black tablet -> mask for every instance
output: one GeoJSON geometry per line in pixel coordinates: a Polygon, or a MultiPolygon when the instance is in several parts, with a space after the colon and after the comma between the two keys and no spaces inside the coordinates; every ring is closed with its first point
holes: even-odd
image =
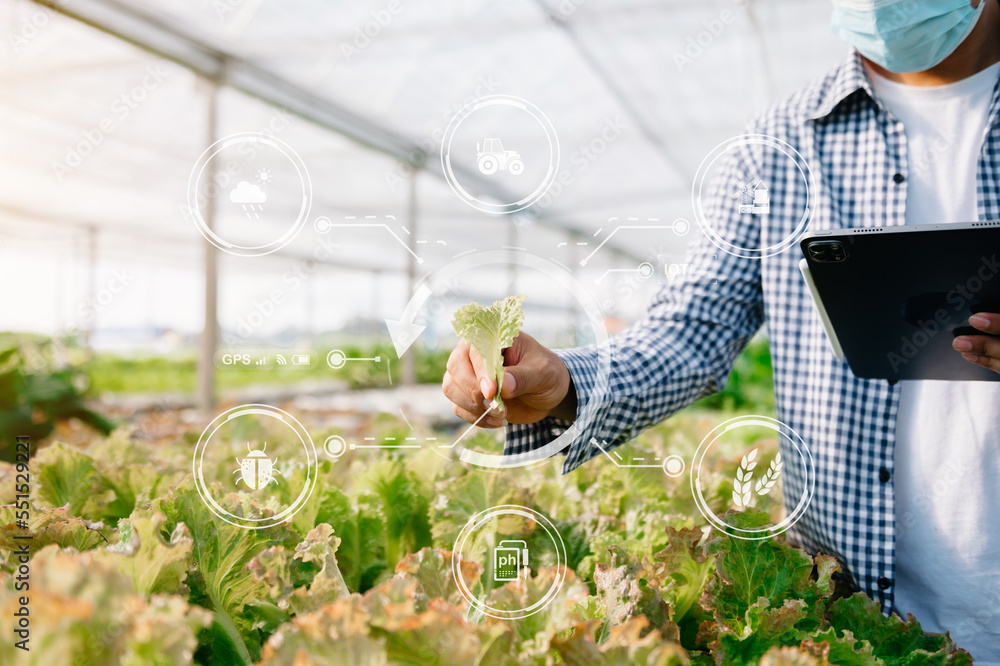
{"type": "Polygon", "coordinates": [[[799,242],[805,258],[799,264],[815,301],[835,354],[859,377],[894,380],[967,380],[1000,381],[1000,374],[968,362],[952,348],[953,338],[961,334],[984,335],[969,325],[968,318],[976,312],[1000,313],[1000,221],[970,223],[825,230],[809,233],[799,242]]]}

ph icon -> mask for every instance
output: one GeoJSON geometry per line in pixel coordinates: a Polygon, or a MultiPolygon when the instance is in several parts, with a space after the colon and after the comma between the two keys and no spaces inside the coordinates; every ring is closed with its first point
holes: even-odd
{"type": "Polygon", "coordinates": [[[528,567],[528,556],[529,552],[526,542],[522,540],[502,540],[494,550],[494,568],[493,577],[495,582],[501,582],[517,580],[520,569],[528,567]]]}

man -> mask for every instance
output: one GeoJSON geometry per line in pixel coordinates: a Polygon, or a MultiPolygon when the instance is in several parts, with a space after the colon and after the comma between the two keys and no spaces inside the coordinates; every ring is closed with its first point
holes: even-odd
{"type": "MultiPolygon", "coordinates": [[[[596,396],[597,351],[589,348],[551,352],[523,332],[506,353],[502,394],[507,412],[487,415],[480,425],[508,428],[506,453],[518,454],[543,445],[588,415],[566,452],[565,472],[599,453],[591,440],[617,445],[723,384],[741,347],[767,320],[774,370],[778,416],[807,442],[817,466],[816,494],[794,535],[806,550],[836,555],[859,588],[880,602],[885,612],[913,613],[928,631],[947,631],[981,663],[1000,664],[1000,463],[1000,382],[889,382],[860,379],[833,356],[797,267],[801,252],[796,245],[771,257],[743,258],[725,253],[703,238],[692,243],[687,261],[706,269],[659,293],[645,319],[612,341],[610,390],[596,396]]],[[[809,230],[1000,219],[1000,6],[993,0],[834,0],[833,29],[854,48],[845,64],[753,122],[746,133],[770,135],[792,145],[817,175],[809,230]]],[[[717,189],[706,210],[730,244],[764,248],[778,236],[792,235],[802,213],[773,196],[765,228],[757,216],[741,215],[728,190],[717,189]]],[[[464,340],[451,355],[442,387],[458,415],[471,423],[479,419],[497,389],[478,356],[464,340]]],[[[768,183],[787,182],[792,166],[746,153],[732,155],[722,181],[730,183],[756,172],[768,183]]],[[[954,348],[968,360],[1000,372],[1000,339],[974,335],[955,338],[954,348]]],[[[1000,333],[1000,313],[971,317],[970,324],[983,332],[1000,333]]]]}

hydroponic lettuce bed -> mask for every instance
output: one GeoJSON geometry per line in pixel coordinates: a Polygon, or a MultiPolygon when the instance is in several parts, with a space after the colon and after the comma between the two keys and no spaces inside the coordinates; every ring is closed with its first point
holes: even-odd
{"type": "MultiPolygon", "coordinates": [[[[15,591],[19,529],[13,505],[0,510],[0,663],[57,665],[112,664],[553,664],[970,664],[972,659],[946,636],[923,633],[916,621],[882,617],[877,606],[862,595],[836,597],[831,577],[838,567],[830,557],[811,558],[782,540],[744,541],[706,529],[692,499],[686,475],[673,479],[654,469],[625,470],[600,459],[562,477],[558,460],[499,473],[468,468],[429,451],[391,455],[358,454],[320,463],[320,481],[306,506],[290,522],[262,530],[246,530],[218,520],[203,504],[190,478],[190,456],[197,434],[157,443],[141,441],[122,428],[107,438],[95,438],[84,445],[50,444],[31,462],[31,652],[17,650],[11,617],[23,592],[15,591]],[[549,515],[565,542],[568,564],[564,583],[555,601],[536,614],[514,621],[495,620],[470,610],[455,584],[450,564],[455,537],[472,515],[500,504],[519,504],[549,515]]],[[[556,573],[551,555],[538,545],[531,578],[493,586],[484,584],[481,567],[465,562],[462,577],[495,608],[517,608],[542,596],[556,573]]],[[[686,414],[644,435],[636,451],[690,454],[718,418],[686,414]]],[[[227,510],[250,516],[268,512],[246,490],[227,495],[227,510]]],[[[732,496],[732,477],[719,472],[708,478],[709,495],[721,511],[732,496]]],[[[767,522],[776,505],[770,504],[728,516],[731,522],[748,525],[767,522]]],[[[0,501],[13,502],[15,467],[0,464],[0,501]]],[[[387,416],[371,426],[381,436],[410,430],[387,416]]],[[[733,468],[740,458],[713,461],[719,470],[733,468]]]]}

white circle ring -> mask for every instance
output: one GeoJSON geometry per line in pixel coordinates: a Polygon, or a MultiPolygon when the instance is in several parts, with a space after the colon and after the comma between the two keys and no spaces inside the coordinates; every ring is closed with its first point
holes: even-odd
{"type": "MultiPolygon", "coordinates": [[[[419,283],[405,310],[419,311],[434,293],[449,293],[455,277],[467,270],[495,264],[507,266],[514,264],[537,270],[571,293],[577,300],[593,329],[597,351],[597,371],[592,392],[587,404],[581,410],[578,419],[556,438],[542,446],[524,453],[495,455],[461,448],[459,458],[464,462],[487,468],[503,468],[524,466],[550,458],[569,446],[579,432],[583,432],[598,415],[599,407],[609,389],[611,370],[610,338],[601,309],[591,293],[565,268],[548,259],[516,250],[503,249],[490,251],[473,252],[451,262],[419,283]]],[[[439,445],[439,449],[456,448],[458,441],[450,445],[439,445]]]]}
{"type": "Polygon", "coordinates": [[[304,163],[296,151],[284,142],[272,136],[257,132],[245,132],[231,135],[216,141],[201,154],[191,171],[187,187],[188,201],[187,213],[203,236],[218,249],[236,256],[252,257],[269,254],[283,247],[295,237],[306,223],[311,208],[312,198],[311,179],[304,163]],[[225,239],[215,232],[203,218],[198,202],[198,186],[211,159],[224,149],[242,144],[265,145],[278,151],[293,165],[299,177],[302,188],[302,197],[297,218],[288,230],[278,238],[262,245],[241,245],[225,239]]]}
{"type": "Polygon", "coordinates": [[[684,459],[677,455],[669,455],[663,460],[662,467],[665,474],[669,477],[678,477],[683,474],[685,465],[684,459]]]}
{"type": "Polygon", "coordinates": [[[262,529],[274,526],[288,520],[303,507],[314,489],[318,472],[317,454],[310,436],[301,423],[290,414],[272,406],[260,404],[247,404],[234,407],[220,414],[204,429],[193,453],[192,466],[195,484],[199,494],[204,502],[212,512],[227,523],[247,529],[262,529]],[[307,461],[305,482],[299,496],[284,510],[274,515],[260,518],[249,518],[233,514],[225,510],[210,493],[202,471],[202,464],[205,452],[212,437],[216,431],[231,420],[245,416],[263,416],[278,420],[294,433],[305,451],[307,461]]]}
{"type": "Polygon", "coordinates": [[[501,505],[484,511],[470,518],[456,539],[452,560],[453,575],[460,592],[473,608],[492,618],[503,620],[513,620],[525,618],[542,610],[553,600],[565,581],[566,571],[568,561],[564,542],[559,532],[547,517],[529,508],[517,505],[501,505]],[[515,515],[534,520],[545,532],[555,547],[557,560],[556,565],[556,578],[544,596],[528,607],[511,611],[501,610],[488,605],[476,598],[466,584],[461,572],[462,566],[462,549],[471,535],[484,524],[499,515],[515,515]]]}
{"type": "Polygon", "coordinates": [[[334,458],[338,458],[346,452],[347,446],[343,437],[336,435],[332,435],[327,438],[324,443],[324,450],[329,457],[334,458]]]}
{"type": "Polygon", "coordinates": [[[546,115],[537,107],[523,99],[508,95],[491,95],[470,102],[456,113],[447,126],[442,140],[441,153],[442,169],[449,185],[459,198],[471,206],[483,212],[493,214],[508,214],[520,211],[532,205],[544,196],[556,179],[560,157],[560,147],[554,127],[546,115]],[[455,134],[462,123],[477,110],[496,105],[504,105],[519,109],[529,114],[540,126],[545,134],[549,146],[550,160],[547,172],[538,187],[528,195],[516,201],[507,203],[494,203],[482,200],[469,192],[459,183],[454,171],[451,158],[451,147],[455,134]]]}
{"type": "Polygon", "coordinates": [[[776,536],[784,532],[801,519],[813,498],[816,480],[816,468],[811,453],[803,440],[790,426],[776,419],[757,415],[749,415],[732,418],[720,424],[707,434],[700,444],[694,456],[691,468],[691,487],[697,506],[705,518],[715,527],[734,537],[747,540],[762,540],[776,536]],[[774,525],[755,528],[742,528],[734,526],[724,521],[712,511],[702,491],[700,478],[702,463],[709,449],[724,434],[737,428],[750,426],[770,428],[791,444],[798,454],[800,464],[805,482],[802,493],[793,510],[780,522],[774,525]]]}
{"type": "Polygon", "coordinates": [[[346,354],[342,351],[337,349],[333,349],[327,354],[326,361],[330,368],[335,369],[343,368],[346,364],[347,360],[346,354]]]}
{"type": "Polygon", "coordinates": [[[811,194],[810,189],[813,184],[813,176],[808,163],[796,149],[786,142],[771,136],[754,134],[735,137],[720,144],[705,157],[699,167],[692,186],[692,200],[697,222],[702,230],[716,246],[725,252],[738,257],[760,259],[778,254],[793,246],[806,231],[811,217],[811,194]],[[732,150],[750,145],[758,145],[773,149],[792,161],[805,184],[805,205],[802,216],[793,232],[777,243],[764,248],[746,248],[732,244],[714,229],[705,212],[702,197],[702,191],[710,170],[714,163],[732,150]]]}

